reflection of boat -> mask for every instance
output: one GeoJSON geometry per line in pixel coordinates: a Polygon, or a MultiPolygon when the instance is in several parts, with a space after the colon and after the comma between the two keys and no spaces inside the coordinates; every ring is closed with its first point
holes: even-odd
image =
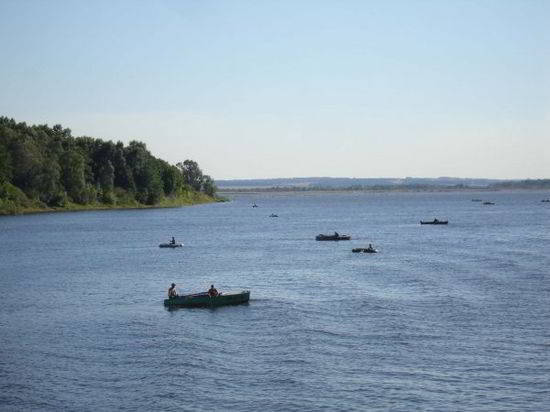
{"type": "Polygon", "coordinates": [[[277,214],[273,214],[273,213],[268,216],[270,217],[278,217],[278,215],[277,214]]]}
{"type": "Polygon", "coordinates": [[[423,225],[431,224],[432,225],[444,225],[448,224],[448,221],[441,221],[437,219],[432,220],[434,221],[420,221],[420,224],[423,225]]]}
{"type": "Polygon", "coordinates": [[[495,205],[495,203],[490,201],[487,201],[483,202],[483,205],[495,205]]]}
{"type": "Polygon", "coordinates": [[[233,305],[245,303],[249,301],[250,294],[250,290],[244,290],[240,292],[234,292],[224,293],[214,297],[210,297],[207,292],[173,297],[164,300],[164,305],[168,307],[214,307],[229,305],[233,305]]]}
{"type": "Polygon", "coordinates": [[[352,236],[348,235],[341,235],[337,233],[336,233],[332,235],[328,235],[320,234],[316,236],[316,240],[319,241],[333,241],[346,240],[350,240],[352,236]]]}
{"type": "Polygon", "coordinates": [[[356,253],[378,253],[378,251],[376,249],[372,248],[355,248],[351,250],[353,251],[351,252],[356,253]]]}
{"type": "Polygon", "coordinates": [[[482,199],[475,198],[475,199],[470,200],[473,202],[482,202],[482,199]]]}
{"type": "Polygon", "coordinates": [[[183,247],[183,244],[181,243],[175,243],[169,242],[171,243],[165,243],[159,244],[159,247],[162,248],[176,248],[183,247]]]}

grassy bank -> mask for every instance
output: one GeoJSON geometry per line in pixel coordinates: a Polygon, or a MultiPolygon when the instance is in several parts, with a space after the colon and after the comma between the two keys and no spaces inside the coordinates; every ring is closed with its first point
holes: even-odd
{"type": "Polygon", "coordinates": [[[121,190],[116,190],[110,203],[103,203],[98,201],[85,204],[79,204],[68,201],[62,206],[51,207],[38,200],[30,199],[18,188],[8,183],[0,185],[0,215],[13,215],[46,212],[54,212],[96,210],[133,209],[160,208],[171,208],[195,205],[200,204],[225,201],[225,198],[212,197],[200,192],[192,191],[181,191],[178,195],[165,196],[156,204],[148,205],[137,202],[132,194],[121,190]]]}

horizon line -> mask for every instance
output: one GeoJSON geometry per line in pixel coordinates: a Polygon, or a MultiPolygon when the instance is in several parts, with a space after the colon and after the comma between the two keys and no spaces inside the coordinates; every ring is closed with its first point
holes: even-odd
{"type": "Polygon", "coordinates": [[[243,181],[258,180],[278,180],[309,179],[347,179],[376,180],[385,179],[389,180],[392,179],[396,180],[413,179],[430,179],[434,180],[441,179],[474,180],[512,181],[535,180],[548,180],[550,177],[537,177],[517,178],[519,177],[511,178],[500,178],[478,177],[461,177],[449,176],[427,177],[416,176],[396,177],[361,177],[339,176],[295,176],[293,177],[265,177],[243,178],[215,178],[214,181],[234,181],[239,180],[243,181]]]}

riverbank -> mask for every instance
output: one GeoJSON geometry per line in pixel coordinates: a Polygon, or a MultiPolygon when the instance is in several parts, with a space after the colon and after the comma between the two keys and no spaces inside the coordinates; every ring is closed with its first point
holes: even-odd
{"type": "Polygon", "coordinates": [[[174,208],[202,204],[227,201],[227,199],[217,196],[213,197],[200,192],[184,192],[178,195],[164,197],[159,203],[152,205],[148,205],[140,203],[128,196],[116,200],[111,204],[99,202],[95,202],[87,204],[79,204],[71,202],[67,202],[64,206],[54,207],[48,206],[41,202],[36,200],[28,199],[21,191],[10,189],[10,195],[0,199],[0,216],[40,213],[100,210],[135,209],[168,208],[174,208]]]}

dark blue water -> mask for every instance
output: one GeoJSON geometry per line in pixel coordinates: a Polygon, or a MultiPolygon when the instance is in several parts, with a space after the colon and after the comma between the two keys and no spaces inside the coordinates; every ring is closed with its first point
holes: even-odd
{"type": "Polygon", "coordinates": [[[172,209],[87,212],[0,217],[0,410],[141,410],[338,411],[387,409],[400,410],[548,410],[550,403],[550,204],[540,202],[545,193],[342,194],[242,195],[227,203],[172,209]],[[170,282],[176,282],[181,292],[205,291],[213,282],[220,291],[251,289],[251,302],[244,306],[168,311],[162,303],[170,282]],[[314,235],[336,231],[353,235],[350,242],[315,242],[314,235]],[[377,255],[353,254],[350,249],[372,243],[381,251],[377,255]],[[175,251],[157,248],[172,236],[186,245],[175,251]],[[450,220],[449,226],[419,226],[419,220],[437,218],[450,220]],[[484,206],[469,200],[477,196],[496,201],[496,206],[484,206]]]}

